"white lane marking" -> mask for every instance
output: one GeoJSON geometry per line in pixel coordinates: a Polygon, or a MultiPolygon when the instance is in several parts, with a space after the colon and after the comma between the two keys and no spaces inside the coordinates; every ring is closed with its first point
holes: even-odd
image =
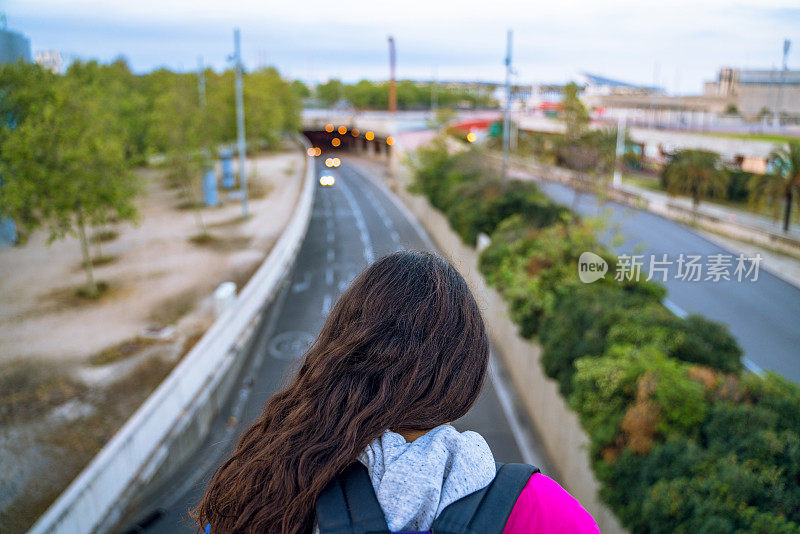
{"type": "Polygon", "coordinates": [[[392,230],[390,234],[392,240],[396,243],[398,243],[400,238],[399,234],[396,231],[392,230]]]}
{"type": "Polygon", "coordinates": [[[327,315],[330,310],[331,306],[331,296],[327,294],[324,297],[322,307],[322,312],[323,316],[327,315]]]}
{"type": "Polygon", "coordinates": [[[528,435],[523,429],[518,419],[513,403],[512,397],[506,385],[499,375],[496,367],[494,354],[491,354],[489,361],[489,373],[495,392],[521,454],[523,459],[524,463],[542,466],[542,462],[533,451],[533,447],[530,442],[528,435]]]}
{"type": "Polygon", "coordinates": [[[330,245],[331,244],[334,242],[335,237],[333,232],[329,231],[327,234],[327,241],[330,245]]]}
{"type": "Polygon", "coordinates": [[[743,357],[742,360],[743,365],[750,371],[760,376],[764,376],[764,370],[754,362],[747,357],[743,357]]]}
{"type": "Polygon", "coordinates": [[[360,177],[364,180],[375,186],[382,192],[384,197],[389,199],[404,218],[413,228],[415,232],[425,244],[430,251],[437,251],[438,249],[431,239],[426,231],[415,217],[396,195],[384,184],[379,181],[368,177],[359,169],[354,165],[350,164],[350,168],[354,174],[360,177]]]}
{"type": "Polygon", "coordinates": [[[330,247],[327,251],[327,261],[333,261],[334,259],[334,250],[331,248],[330,247]]]}
{"type": "Polygon", "coordinates": [[[309,288],[311,280],[310,272],[305,272],[302,281],[292,285],[292,292],[295,293],[303,292],[309,288]]]}
{"type": "Polygon", "coordinates": [[[340,189],[343,193],[348,204],[356,220],[356,224],[359,230],[360,238],[362,242],[364,255],[366,261],[369,265],[374,261],[375,257],[370,236],[368,230],[363,214],[351,191],[347,185],[345,180],[340,179],[339,183],[340,189]]]}
{"type": "Polygon", "coordinates": [[[329,267],[327,268],[326,269],[325,276],[327,286],[328,285],[332,285],[333,281],[333,269],[329,267]]]}
{"type": "Polygon", "coordinates": [[[364,189],[363,191],[366,195],[369,200],[370,200],[371,204],[381,219],[385,226],[389,229],[393,229],[393,223],[391,219],[372,191],[368,189],[364,189]]]}
{"type": "Polygon", "coordinates": [[[687,317],[688,313],[679,306],[669,299],[665,297],[662,302],[665,307],[678,317],[683,318],[687,317]]]}
{"type": "MultiPolygon", "coordinates": [[[[662,302],[665,307],[678,317],[683,318],[688,317],[688,312],[687,312],[679,306],[669,299],[665,298],[662,302]]],[[[743,356],[742,362],[746,369],[760,376],[764,376],[764,370],[749,358],[743,356]]]]}

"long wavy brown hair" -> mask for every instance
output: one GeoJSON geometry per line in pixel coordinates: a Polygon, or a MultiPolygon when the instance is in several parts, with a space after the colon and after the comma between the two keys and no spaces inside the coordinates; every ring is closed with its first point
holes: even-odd
{"type": "Polygon", "coordinates": [[[397,252],[377,260],[358,276],[334,306],[315,342],[306,352],[301,369],[286,388],[269,399],[259,419],[244,433],[231,457],[216,471],[201,501],[192,513],[201,528],[211,524],[211,532],[308,533],[313,530],[316,498],[329,481],[346,468],[369,443],[385,431],[426,430],[462,417],[475,402],[485,377],[489,352],[488,339],[478,306],[463,278],[449,263],[437,255],[420,252],[397,252]]]}

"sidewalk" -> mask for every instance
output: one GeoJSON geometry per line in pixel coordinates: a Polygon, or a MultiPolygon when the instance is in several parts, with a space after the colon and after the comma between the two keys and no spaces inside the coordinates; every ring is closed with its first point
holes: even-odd
{"type": "MultiPolygon", "coordinates": [[[[777,234],[796,241],[800,244],[800,225],[795,224],[791,226],[789,232],[784,232],[782,226],[782,217],[777,221],[739,209],[718,204],[711,202],[703,201],[698,208],[698,213],[711,217],[721,219],[739,225],[770,233],[777,234]]],[[[628,183],[623,183],[619,189],[647,199],[650,203],[667,204],[675,205],[688,210],[693,210],[692,201],[687,197],[673,197],[664,192],[650,190],[628,183]]]]}
{"type": "MultiPolygon", "coordinates": [[[[751,255],[760,254],[764,260],[763,265],[766,270],[790,284],[800,288],[800,258],[746,239],[738,239],[731,236],[729,232],[713,231],[698,224],[694,225],[694,230],[708,240],[733,252],[751,255]]],[[[624,183],[622,188],[608,190],[612,193],[617,192],[617,201],[689,225],[687,220],[693,211],[690,199],[671,197],[665,193],[656,192],[624,183]],[[676,217],[676,209],[684,212],[682,217],[676,217]]],[[[701,204],[699,212],[702,216],[722,221],[726,227],[768,233],[792,241],[800,248],[800,226],[787,235],[777,231],[774,224],[768,219],[723,206],[701,204]],[[753,226],[747,224],[750,219],[768,228],[753,226]]],[[[520,179],[557,181],[569,186],[571,172],[557,167],[552,168],[514,158],[512,162],[511,175],[520,179]]]]}

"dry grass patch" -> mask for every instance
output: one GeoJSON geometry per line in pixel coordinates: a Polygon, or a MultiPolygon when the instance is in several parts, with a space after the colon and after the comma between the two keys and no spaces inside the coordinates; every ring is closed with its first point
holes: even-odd
{"type": "Polygon", "coordinates": [[[96,232],[91,236],[90,241],[93,244],[109,242],[115,240],[119,235],[117,231],[108,229],[96,232]]]}
{"type": "Polygon", "coordinates": [[[22,358],[4,363],[0,369],[0,426],[27,421],[44,415],[52,409],[70,400],[76,399],[86,391],[85,387],[71,378],[62,367],[50,362],[31,358],[22,358]]]}
{"type": "Polygon", "coordinates": [[[149,313],[149,320],[159,326],[165,326],[173,324],[193,310],[202,293],[199,288],[191,288],[164,299],[149,313]]]}
{"type": "Polygon", "coordinates": [[[188,240],[196,245],[203,246],[217,252],[232,252],[245,249],[249,247],[252,241],[252,237],[242,236],[220,236],[208,232],[196,234],[188,240]]]}
{"type": "Polygon", "coordinates": [[[108,282],[102,281],[97,282],[98,295],[92,296],[86,284],[57,288],[39,298],[45,304],[45,308],[41,313],[48,313],[95,304],[100,300],[113,296],[116,288],[111,286],[108,282]]]}
{"type": "Polygon", "coordinates": [[[156,344],[160,342],[160,340],[138,336],[105,349],[89,357],[88,361],[91,365],[98,366],[107,365],[136,355],[146,348],[156,344]]]}
{"type": "Polygon", "coordinates": [[[144,361],[127,376],[106,389],[92,394],[95,405],[99,407],[93,415],[70,422],[55,424],[37,438],[45,453],[42,473],[21,493],[17,495],[6,509],[14,512],[0,514],[0,532],[25,532],[120,428],[172,369],[173,365],[156,356],[144,361]]]}
{"type": "Polygon", "coordinates": [[[257,177],[252,177],[248,179],[247,188],[249,198],[255,200],[266,198],[273,190],[274,186],[270,183],[265,182],[257,177]]]}

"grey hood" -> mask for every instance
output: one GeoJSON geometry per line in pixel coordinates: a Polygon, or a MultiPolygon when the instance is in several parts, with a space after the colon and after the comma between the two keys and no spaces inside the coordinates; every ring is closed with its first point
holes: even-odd
{"type": "Polygon", "coordinates": [[[411,443],[407,443],[401,435],[387,430],[382,436],[376,439],[359,455],[358,460],[367,467],[374,489],[391,531],[408,530],[428,530],[439,513],[449,504],[488,485],[497,473],[491,450],[481,435],[471,431],[459,432],[450,425],[442,425],[432,430],[411,443]]]}

